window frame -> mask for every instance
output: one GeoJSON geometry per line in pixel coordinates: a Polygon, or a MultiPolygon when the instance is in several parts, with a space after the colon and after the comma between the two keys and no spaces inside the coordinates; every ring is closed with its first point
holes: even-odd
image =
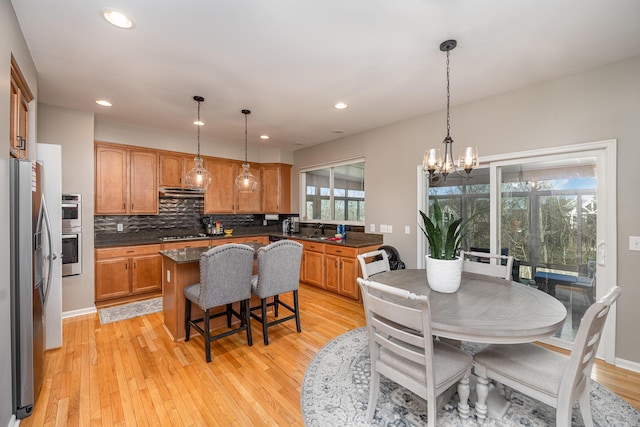
{"type": "MultiPolygon", "coordinates": [[[[362,180],[365,196],[362,200],[364,203],[366,216],[366,190],[365,175],[366,161],[364,156],[331,162],[304,167],[299,170],[300,194],[299,200],[301,220],[310,223],[343,224],[347,225],[364,226],[367,221],[348,221],[335,219],[335,200],[344,200],[345,208],[345,212],[348,208],[348,201],[357,199],[350,199],[346,196],[336,197],[334,193],[334,168],[357,163],[363,163],[363,175],[362,180]],[[307,194],[306,173],[323,169],[330,169],[329,206],[331,219],[326,220],[322,219],[309,218],[306,216],[307,210],[307,194]]],[[[348,189],[345,190],[348,195],[348,189]]]]}

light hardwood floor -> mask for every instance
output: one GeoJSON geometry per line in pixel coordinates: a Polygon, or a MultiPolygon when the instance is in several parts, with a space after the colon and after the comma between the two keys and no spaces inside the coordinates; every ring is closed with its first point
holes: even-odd
{"type": "MultiPolygon", "coordinates": [[[[22,426],[259,426],[303,426],[300,408],[300,390],[306,368],[318,350],[331,339],[351,329],[366,325],[361,304],[302,284],[300,291],[302,334],[295,333],[295,322],[288,322],[269,329],[270,345],[264,347],[259,323],[253,322],[254,345],[248,348],[245,334],[237,334],[212,343],[212,363],[205,363],[202,339],[197,336],[188,342],[172,342],[162,326],[162,313],[157,313],[101,326],[97,315],[88,315],[64,320],[62,349],[47,351],[45,381],[33,415],[23,420],[22,426]]],[[[593,377],[640,409],[640,375],[597,362],[593,377]]]]}

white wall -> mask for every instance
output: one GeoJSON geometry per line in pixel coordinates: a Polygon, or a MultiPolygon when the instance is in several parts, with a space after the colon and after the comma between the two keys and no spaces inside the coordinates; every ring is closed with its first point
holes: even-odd
{"type": "Polygon", "coordinates": [[[93,114],[44,104],[40,104],[38,120],[38,142],[62,145],[62,193],[79,193],[82,197],[82,274],[75,276],[63,277],[62,284],[62,309],[64,313],[94,309],[94,229],[93,225],[94,187],[93,177],[94,173],[94,150],[93,146],[94,120],[93,114]]]}
{"type": "MultiPolygon", "coordinates": [[[[0,353],[0,425],[8,425],[12,419],[12,394],[11,355],[9,350],[11,346],[10,319],[10,295],[9,204],[9,148],[4,144],[4,149],[0,151],[0,327],[0,342],[3,349],[0,353]]],[[[13,54],[33,94],[37,97],[37,79],[36,70],[9,0],[0,0],[0,135],[4,135],[4,142],[9,134],[10,78],[10,58],[13,54]]],[[[34,147],[35,132],[31,132],[29,139],[30,147],[34,147]]],[[[37,116],[35,101],[32,106],[32,118],[37,116]]],[[[30,153],[31,157],[35,158],[34,153],[30,153]]]]}
{"type": "MultiPolygon", "coordinates": [[[[623,297],[618,301],[617,357],[640,364],[640,341],[637,337],[637,326],[640,322],[640,252],[628,251],[628,236],[640,234],[640,177],[637,167],[640,151],[640,57],[561,79],[452,108],[451,115],[451,135],[459,146],[477,145],[482,156],[609,139],[618,139],[618,218],[618,251],[617,270],[619,285],[623,287],[623,297]]],[[[415,118],[326,144],[294,152],[293,207],[299,207],[299,192],[297,176],[301,167],[359,156],[366,156],[366,213],[367,231],[370,223],[393,225],[394,234],[384,234],[385,243],[395,246],[409,269],[416,267],[417,208],[416,166],[421,164],[424,148],[438,146],[446,134],[446,121],[444,112],[415,118]],[[403,234],[405,225],[411,226],[411,235],[403,234]]]]}

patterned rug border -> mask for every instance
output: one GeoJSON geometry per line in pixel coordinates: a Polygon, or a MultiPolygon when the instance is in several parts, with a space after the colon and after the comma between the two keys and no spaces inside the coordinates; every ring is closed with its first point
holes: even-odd
{"type": "MultiPolygon", "coordinates": [[[[426,402],[400,386],[382,377],[380,387],[381,394],[373,421],[369,424],[364,418],[368,401],[370,368],[367,331],[365,327],[351,330],[331,340],[318,351],[306,370],[301,389],[300,402],[303,420],[306,426],[320,427],[337,426],[387,426],[391,427],[426,426],[426,402]]],[[[628,403],[599,383],[591,381],[591,407],[595,426],[640,426],[640,413],[628,403]]],[[[512,396],[512,405],[503,420],[488,418],[484,425],[491,427],[522,426],[539,427],[555,425],[555,409],[515,391],[512,396]]],[[[461,420],[456,411],[457,394],[439,410],[437,426],[477,426],[474,407],[468,420],[461,420]]],[[[574,406],[572,426],[584,426],[578,406],[574,406]]],[[[462,347],[472,353],[478,350],[478,345],[469,344],[462,347]]]]}
{"type": "Polygon", "coordinates": [[[136,317],[161,311],[162,309],[162,296],[150,299],[98,309],[101,325],[136,317]]]}

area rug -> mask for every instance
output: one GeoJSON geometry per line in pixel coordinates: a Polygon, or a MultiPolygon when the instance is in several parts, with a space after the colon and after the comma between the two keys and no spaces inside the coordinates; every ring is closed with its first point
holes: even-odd
{"type": "MultiPolygon", "coordinates": [[[[425,400],[381,376],[380,393],[373,422],[369,423],[365,420],[369,389],[370,365],[367,331],[365,327],[355,329],[337,337],[325,345],[316,355],[306,370],[301,393],[302,416],[306,426],[394,426],[427,426],[425,400]]],[[[601,385],[592,380],[591,403],[594,425],[599,426],[640,426],[640,413],[629,404],[601,385]]],[[[555,409],[513,390],[510,409],[502,420],[487,418],[484,426],[520,426],[539,427],[555,425],[555,409]]],[[[471,417],[462,421],[457,414],[457,393],[438,412],[437,426],[477,426],[475,410],[471,407],[471,417]]],[[[573,411],[572,426],[584,426],[578,406],[573,411]]],[[[478,346],[463,346],[467,352],[477,351],[478,346]]]]}
{"type": "Polygon", "coordinates": [[[162,310],[162,297],[158,297],[141,301],[104,308],[98,310],[101,324],[106,324],[135,317],[153,313],[162,310]]]}

